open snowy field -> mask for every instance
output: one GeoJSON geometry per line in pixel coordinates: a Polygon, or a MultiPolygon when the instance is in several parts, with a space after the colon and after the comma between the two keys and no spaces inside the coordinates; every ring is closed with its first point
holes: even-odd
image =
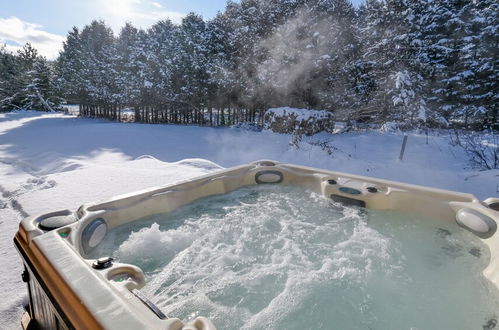
{"type": "Polygon", "coordinates": [[[321,134],[298,143],[299,148],[289,144],[293,137],[265,131],[255,132],[242,130],[188,126],[129,124],[79,118],[63,114],[31,112],[0,113],[0,261],[4,269],[0,276],[0,280],[5,283],[0,301],[0,329],[18,328],[21,312],[20,303],[26,289],[20,278],[21,264],[12,242],[19,220],[28,215],[68,208],[74,210],[82,203],[102,199],[156,185],[162,185],[197,176],[222,168],[262,159],[269,159],[447,189],[471,193],[482,199],[499,195],[499,170],[479,171],[470,168],[463,150],[449,146],[449,135],[430,135],[427,140],[425,135],[409,134],[404,161],[398,160],[403,134],[399,133],[346,133],[337,135],[321,134]],[[319,145],[327,142],[331,155],[319,145]]]}

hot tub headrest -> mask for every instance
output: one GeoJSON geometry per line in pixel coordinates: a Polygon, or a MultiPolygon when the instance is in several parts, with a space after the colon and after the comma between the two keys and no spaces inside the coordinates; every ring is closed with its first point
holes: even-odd
{"type": "Polygon", "coordinates": [[[491,218],[489,216],[485,215],[478,211],[470,208],[461,208],[456,214],[456,222],[461,226],[473,233],[481,238],[489,238],[495,233],[497,229],[497,225],[495,221],[491,218]]]}

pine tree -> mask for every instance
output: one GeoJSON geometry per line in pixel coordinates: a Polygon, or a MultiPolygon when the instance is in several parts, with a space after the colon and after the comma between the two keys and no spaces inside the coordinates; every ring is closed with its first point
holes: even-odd
{"type": "Polygon", "coordinates": [[[54,111],[59,109],[60,100],[56,95],[55,89],[53,85],[53,75],[51,65],[42,57],[37,57],[35,61],[32,64],[32,69],[26,72],[26,78],[27,83],[23,89],[24,99],[22,101],[24,108],[37,110],[54,111]]]}
{"type": "Polygon", "coordinates": [[[18,87],[16,87],[16,82],[18,78],[19,72],[17,58],[11,53],[6,50],[4,45],[0,45],[0,111],[10,110],[13,108],[18,108],[20,104],[15,104],[16,100],[19,100],[19,95],[20,91],[18,87]]]}
{"type": "Polygon", "coordinates": [[[173,70],[173,58],[175,55],[176,39],[178,27],[173,24],[170,20],[164,20],[153,25],[148,31],[147,41],[148,59],[148,65],[147,69],[149,78],[156,95],[158,103],[167,103],[174,99],[174,93],[172,88],[173,70]]]}
{"type": "Polygon", "coordinates": [[[94,104],[106,103],[113,94],[113,58],[114,37],[111,29],[102,21],[93,21],[91,24],[84,27],[80,35],[83,49],[81,61],[82,60],[83,67],[80,73],[80,77],[84,91],[84,101],[94,104]]]}
{"type": "Polygon", "coordinates": [[[485,127],[499,129],[499,92],[499,58],[498,54],[499,44],[499,2],[490,0],[486,0],[475,3],[476,7],[471,22],[472,26],[470,40],[470,46],[468,47],[467,68],[473,75],[466,75],[467,83],[467,87],[469,91],[469,102],[471,106],[470,115],[472,119],[485,127]]]}
{"type": "Polygon", "coordinates": [[[33,70],[34,65],[38,58],[38,52],[30,43],[26,43],[21,49],[17,50],[16,63],[16,69],[17,71],[16,78],[13,82],[13,89],[17,92],[13,95],[11,103],[21,108],[25,108],[24,101],[26,97],[26,86],[31,83],[31,78],[29,73],[33,70]]]}
{"type": "Polygon", "coordinates": [[[141,38],[142,31],[138,30],[127,22],[121,30],[116,42],[116,59],[115,68],[117,72],[115,83],[119,92],[119,102],[122,104],[140,106],[142,102],[142,90],[144,86],[145,79],[143,70],[146,64],[144,62],[144,51],[141,38]]]}
{"type": "Polygon", "coordinates": [[[63,49],[60,53],[55,63],[55,72],[56,78],[54,84],[58,94],[71,103],[78,103],[84,100],[85,94],[85,87],[81,78],[85,65],[85,54],[79,30],[77,27],[73,27],[72,29],[68,34],[66,40],[63,44],[63,49]]]}
{"type": "Polygon", "coordinates": [[[423,12],[424,4],[401,0],[368,0],[362,12],[365,16],[363,20],[363,30],[364,46],[363,53],[364,61],[372,63],[372,69],[370,73],[373,77],[375,82],[375,91],[372,98],[369,102],[368,107],[381,110],[374,114],[374,120],[383,121],[393,120],[403,122],[409,125],[425,122],[429,119],[435,117],[428,108],[425,101],[425,85],[424,76],[426,67],[420,60],[420,56],[423,46],[421,31],[421,19],[423,12]]]}
{"type": "Polygon", "coordinates": [[[473,15],[473,2],[466,0],[444,0],[436,2],[429,2],[428,13],[422,26],[426,48],[423,58],[431,69],[431,73],[426,77],[430,86],[428,98],[430,107],[435,108],[438,113],[447,120],[454,121],[458,120],[466,123],[473,108],[469,102],[469,90],[467,86],[474,78],[469,76],[473,73],[467,69],[470,58],[470,52],[473,47],[472,42],[473,38],[470,34],[470,25],[473,15]]]}
{"type": "Polygon", "coordinates": [[[173,85],[176,100],[191,104],[195,106],[204,106],[208,90],[207,85],[209,80],[208,71],[210,64],[208,41],[208,35],[206,29],[206,24],[200,16],[192,13],[183,18],[182,23],[177,31],[176,40],[176,53],[172,60],[174,80],[173,78],[173,85]]]}

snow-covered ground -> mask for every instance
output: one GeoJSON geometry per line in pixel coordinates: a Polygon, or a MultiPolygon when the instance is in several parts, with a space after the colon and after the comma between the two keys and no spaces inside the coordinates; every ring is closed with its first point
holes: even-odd
{"type": "Polygon", "coordinates": [[[20,278],[21,263],[11,241],[23,216],[67,208],[75,210],[80,204],[156,185],[162,185],[197,176],[219,169],[261,159],[269,159],[370,176],[472,193],[481,199],[492,196],[499,197],[499,170],[480,172],[469,168],[464,152],[457,147],[450,147],[448,134],[430,135],[427,144],[425,135],[409,134],[404,160],[398,160],[403,135],[399,133],[347,133],[335,135],[319,134],[290,146],[291,136],[276,134],[268,131],[256,132],[233,129],[167,125],[126,124],[80,118],[61,114],[32,112],[0,113],[0,262],[4,267],[0,280],[4,283],[0,308],[0,330],[18,327],[21,311],[20,304],[25,288],[20,278]],[[321,145],[327,145],[330,155],[321,145]]]}

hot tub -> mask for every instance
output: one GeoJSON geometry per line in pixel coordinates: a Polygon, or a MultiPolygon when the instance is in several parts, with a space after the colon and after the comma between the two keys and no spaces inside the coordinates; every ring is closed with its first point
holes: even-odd
{"type": "MultiPolygon", "coordinates": [[[[417,328],[418,322],[402,313],[418,314],[423,307],[410,304],[399,295],[400,286],[391,286],[395,278],[401,279],[401,287],[421,285],[421,291],[429,295],[420,301],[439,301],[431,292],[443,283],[461,283],[451,270],[473,257],[482,260],[476,265],[460,267],[476,274],[478,302],[487,306],[478,308],[480,315],[469,324],[488,329],[496,327],[497,319],[494,312],[499,282],[499,240],[497,230],[499,198],[490,198],[482,202],[473,195],[263,160],[171,185],[156,187],[98,202],[84,204],[75,212],[64,210],[23,219],[14,241],[26,267],[22,278],[28,285],[29,303],[22,323],[25,328],[31,323],[42,329],[90,328],[125,329],[204,329],[247,327],[324,328],[397,328],[406,317],[409,327],[417,328]],[[424,250],[423,257],[438,273],[444,263],[450,265],[443,280],[419,279],[418,270],[410,276],[400,275],[397,269],[414,267],[405,256],[384,256],[412,239],[411,229],[435,238],[443,246],[424,250]],[[211,213],[223,218],[229,213],[231,223],[217,225],[213,219],[206,221],[203,208],[215,204],[221,206],[211,213]],[[340,320],[345,314],[342,308],[349,305],[367,318],[361,323],[340,320]],[[167,228],[169,236],[156,239],[162,225],[158,217],[174,214],[176,225],[167,228]],[[109,242],[115,239],[117,229],[128,233],[118,243],[122,250],[117,259],[109,242]],[[401,309],[393,311],[394,321],[384,320],[375,312],[389,305],[401,309]],[[406,237],[391,242],[392,229],[400,224],[402,217],[406,237]],[[183,209],[190,206],[201,215],[186,222],[183,209]],[[166,314],[161,310],[175,304],[181,307],[182,315],[166,314]],[[235,193],[237,203],[208,199],[235,193]],[[189,261],[190,270],[171,261],[178,255],[189,261]],[[412,227],[411,217],[417,217],[424,224],[422,230],[412,227]],[[254,196],[267,196],[263,205],[253,204],[254,196]],[[289,208],[288,213],[265,216],[280,208],[289,208]],[[245,263],[261,268],[260,273],[252,273],[245,263]],[[159,257],[148,260],[148,250],[159,253],[159,257]],[[373,283],[370,289],[362,289],[362,282],[367,280],[373,283]],[[272,199],[282,195],[287,198],[284,204],[272,199]],[[376,272],[390,280],[377,282],[376,272]],[[384,299],[377,299],[376,291],[385,291],[384,299]],[[379,266],[386,260],[396,258],[390,265],[379,266]],[[136,239],[127,246],[122,245],[126,239],[136,239]],[[215,322],[202,316],[199,312],[206,312],[215,322]],[[214,306],[204,308],[203,298],[214,306]],[[197,241],[197,250],[187,251],[197,241]],[[173,244],[163,251],[161,244],[173,244]],[[298,304],[287,306],[288,302],[297,300],[298,304]],[[315,212],[318,208],[321,213],[315,219],[315,212]],[[199,291],[202,299],[193,298],[199,291]],[[266,218],[255,225],[258,217],[266,218]],[[456,242],[458,238],[471,244],[456,242]],[[347,232],[348,240],[340,238],[347,232]],[[445,254],[445,262],[438,258],[445,254]],[[134,257],[126,258],[129,251],[134,257]]],[[[420,243],[417,238],[411,244],[421,250],[433,244],[420,243]]],[[[448,310],[463,311],[450,305],[448,310]]],[[[432,327],[443,326],[437,322],[432,327]]]]}

